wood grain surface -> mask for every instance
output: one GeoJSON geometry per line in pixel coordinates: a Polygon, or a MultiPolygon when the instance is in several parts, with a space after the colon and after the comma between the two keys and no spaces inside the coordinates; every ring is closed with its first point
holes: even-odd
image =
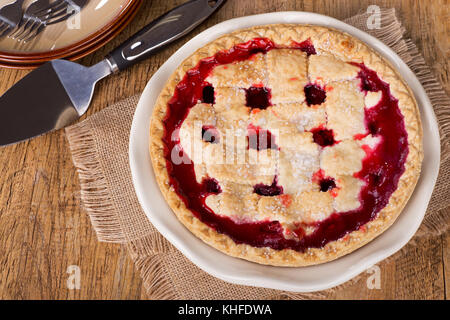
{"type": "MultiPolygon", "coordinates": [[[[0,299],[145,299],[146,295],[139,276],[124,246],[98,242],[87,215],[81,208],[78,178],[72,162],[64,132],[60,130],[29,141],[0,149],[0,299]],[[67,268],[71,265],[79,266],[81,271],[81,289],[68,289],[67,284],[68,277],[67,268]]],[[[122,73],[110,77],[98,85],[88,116],[117,101],[141,92],[151,76],[171,54],[191,37],[208,27],[231,18],[260,13],[291,10],[317,12],[343,20],[374,4],[385,7],[395,7],[407,31],[448,93],[450,89],[449,74],[449,0],[387,0],[383,1],[367,0],[307,0],[303,1],[271,0],[228,0],[224,7],[190,35],[154,56],[122,73]]],[[[380,288],[369,289],[370,274],[341,291],[324,293],[327,298],[338,299],[446,299],[450,295],[448,283],[450,275],[450,231],[443,235],[423,238],[404,255],[392,262],[379,264],[381,276],[380,288]]],[[[118,37],[95,53],[81,60],[84,65],[90,65],[102,59],[108,52],[150,21],[175,6],[181,4],[183,0],[147,0],[135,19],[118,37]]],[[[0,95],[28,72],[0,68],[0,95]]]]}

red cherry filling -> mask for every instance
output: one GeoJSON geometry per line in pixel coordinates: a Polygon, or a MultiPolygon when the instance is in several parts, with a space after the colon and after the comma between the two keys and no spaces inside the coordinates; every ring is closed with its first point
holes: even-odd
{"type": "Polygon", "coordinates": [[[306,100],[308,106],[315,105],[319,105],[323,103],[325,101],[326,97],[326,91],[319,86],[315,84],[309,84],[304,87],[304,91],[306,100]]]}
{"type": "Polygon", "coordinates": [[[385,182],[385,178],[382,173],[378,172],[373,172],[368,175],[368,179],[370,184],[379,185],[384,183],[385,182]]]}
{"type": "Polygon", "coordinates": [[[273,136],[269,130],[265,130],[258,127],[252,126],[254,125],[249,125],[248,130],[248,137],[247,135],[248,143],[248,148],[251,149],[261,150],[270,149],[279,149],[275,141],[275,136],[273,136]]]}
{"type": "Polygon", "coordinates": [[[358,78],[360,78],[361,82],[361,90],[375,92],[384,89],[385,85],[379,78],[375,71],[371,70],[368,69],[364,64],[354,63],[353,62],[350,64],[360,67],[360,70],[358,74],[358,78]]]}
{"type": "Polygon", "coordinates": [[[219,141],[219,133],[215,127],[213,126],[203,126],[202,129],[202,140],[206,142],[214,143],[218,143],[219,141]]]}
{"type": "Polygon", "coordinates": [[[219,184],[217,180],[213,178],[208,178],[210,179],[203,179],[202,183],[204,187],[206,193],[211,194],[218,194],[222,192],[222,191],[219,184]]]}
{"type": "Polygon", "coordinates": [[[293,232],[297,237],[301,239],[301,238],[305,237],[306,233],[305,229],[301,226],[298,226],[297,228],[293,230],[293,232]]]}
{"type": "Polygon", "coordinates": [[[307,53],[308,56],[317,54],[314,46],[312,43],[311,39],[308,38],[308,39],[304,41],[299,43],[294,41],[291,43],[293,43],[293,47],[307,53]]]}
{"type": "Polygon", "coordinates": [[[260,232],[265,233],[269,233],[275,234],[275,235],[283,232],[283,228],[279,222],[277,221],[274,221],[263,224],[260,227],[260,232]]]}
{"type": "Polygon", "coordinates": [[[271,96],[271,92],[269,88],[263,87],[257,87],[253,86],[245,90],[246,92],[246,106],[247,106],[253,109],[255,108],[264,109],[271,105],[270,100],[271,96]]]}
{"type": "Polygon", "coordinates": [[[325,178],[321,180],[320,181],[319,183],[320,187],[320,191],[325,192],[331,190],[336,187],[336,184],[334,179],[332,178],[325,178]]]}
{"type": "Polygon", "coordinates": [[[336,142],[334,138],[334,134],[332,130],[320,127],[319,128],[315,128],[310,131],[313,133],[313,141],[322,147],[331,146],[335,144],[336,142]]]}
{"type": "Polygon", "coordinates": [[[258,184],[254,186],[254,193],[255,193],[262,196],[275,196],[280,195],[284,192],[282,187],[277,185],[277,182],[275,178],[273,182],[271,185],[258,184]]]}
{"type": "Polygon", "coordinates": [[[204,87],[202,93],[202,101],[203,103],[214,104],[215,102],[214,91],[214,87],[212,86],[208,85],[204,87]]]}

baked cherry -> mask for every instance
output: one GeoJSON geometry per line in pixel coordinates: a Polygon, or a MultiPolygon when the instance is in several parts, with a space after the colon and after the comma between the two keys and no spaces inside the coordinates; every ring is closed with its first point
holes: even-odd
{"type": "Polygon", "coordinates": [[[254,57],[252,56],[256,54],[260,53],[264,53],[267,51],[263,48],[254,48],[250,50],[250,54],[252,55],[249,59],[251,59],[254,57]]]}
{"type": "Polygon", "coordinates": [[[320,187],[320,191],[325,192],[326,192],[335,188],[336,186],[335,180],[332,178],[323,178],[319,183],[320,187]]]}
{"type": "Polygon", "coordinates": [[[322,88],[319,86],[315,84],[309,84],[304,87],[304,91],[306,100],[308,106],[315,105],[319,105],[323,103],[325,101],[326,97],[326,91],[322,88]]]}
{"type": "Polygon", "coordinates": [[[332,130],[321,127],[317,128],[315,128],[310,131],[313,133],[313,141],[322,147],[331,146],[335,144],[336,142],[334,138],[334,134],[332,130]]]}
{"type": "Polygon", "coordinates": [[[275,196],[279,195],[283,193],[283,189],[282,187],[277,185],[277,179],[275,178],[271,185],[259,184],[255,185],[254,188],[254,193],[255,193],[262,196],[275,196]]]}
{"type": "Polygon", "coordinates": [[[368,126],[368,130],[371,135],[375,135],[378,134],[379,130],[379,129],[378,125],[374,122],[369,122],[367,126],[368,126]]]}
{"type": "Polygon", "coordinates": [[[246,106],[247,106],[253,109],[255,108],[264,109],[271,105],[270,99],[271,97],[271,91],[269,88],[263,87],[257,87],[253,86],[245,90],[246,92],[246,106]]]}
{"type": "Polygon", "coordinates": [[[308,56],[317,54],[316,53],[316,51],[311,39],[308,38],[308,39],[300,43],[293,41],[293,47],[307,53],[308,56]]]}
{"type": "Polygon", "coordinates": [[[210,179],[205,179],[201,182],[204,186],[206,192],[209,193],[214,194],[218,194],[222,192],[222,191],[219,184],[217,180],[213,178],[208,178],[210,179]]]}
{"type": "Polygon", "coordinates": [[[204,103],[213,104],[215,103],[214,88],[213,86],[208,85],[203,88],[202,95],[202,102],[204,103]]]}

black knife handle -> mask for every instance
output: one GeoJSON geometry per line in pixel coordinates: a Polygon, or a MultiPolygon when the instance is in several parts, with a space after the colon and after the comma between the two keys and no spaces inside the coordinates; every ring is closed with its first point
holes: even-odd
{"type": "Polygon", "coordinates": [[[147,58],[158,50],[187,34],[202,22],[221,6],[226,0],[191,0],[171,10],[150,23],[108,55],[107,59],[115,71],[121,71],[147,58]]]}

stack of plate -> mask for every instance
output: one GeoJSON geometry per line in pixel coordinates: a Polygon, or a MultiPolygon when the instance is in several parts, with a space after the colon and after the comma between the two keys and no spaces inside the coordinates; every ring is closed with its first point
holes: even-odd
{"type": "Polygon", "coordinates": [[[22,69],[34,68],[47,61],[59,58],[65,58],[71,60],[75,60],[85,56],[103,46],[117,35],[134,17],[144,0],[90,0],[80,13],[66,21],[53,25],[49,26],[37,37],[27,43],[23,43],[7,38],[0,39],[0,66],[4,67],[22,69]]]}

